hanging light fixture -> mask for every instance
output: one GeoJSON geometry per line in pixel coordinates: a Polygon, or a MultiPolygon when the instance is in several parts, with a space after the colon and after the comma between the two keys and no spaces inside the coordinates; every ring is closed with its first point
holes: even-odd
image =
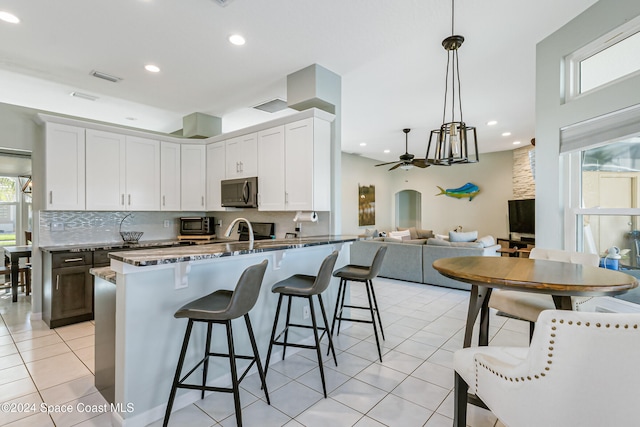
{"type": "Polygon", "coordinates": [[[467,126],[463,119],[462,112],[458,54],[458,50],[464,42],[464,37],[454,33],[454,0],[452,0],[452,19],[451,23],[452,35],[443,40],[442,45],[447,52],[447,63],[445,87],[445,94],[442,124],[439,129],[431,130],[427,151],[427,163],[435,165],[447,165],[466,163],[474,163],[479,161],[477,145],[476,127],[467,126]],[[451,120],[446,122],[447,104],[450,82],[451,84],[451,120]],[[456,111],[456,97],[458,102],[458,111],[456,111]],[[471,144],[472,151],[468,151],[471,144]]]}

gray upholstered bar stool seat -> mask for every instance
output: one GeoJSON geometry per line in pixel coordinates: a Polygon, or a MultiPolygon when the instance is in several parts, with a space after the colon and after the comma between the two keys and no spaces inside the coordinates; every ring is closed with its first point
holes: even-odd
{"type": "Polygon", "coordinates": [[[174,318],[187,318],[188,322],[181,351],[166,410],[163,426],[167,426],[176,394],[177,388],[194,389],[201,390],[201,398],[204,398],[205,391],[212,391],[233,393],[237,425],[242,426],[241,408],[239,394],[239,385],[255,362],[261,380],[267,402],[270,404],[265,378],[251,324],[248,313],[256,303],[268,261],[264,259],[261,263],[246,268],[233,291],[225,290],[220,290],[186,304],[174,314],[174,318]],[[204,351],[204,357],[181,379],[181,374],[194,322],[202,322],[207,323],[206,345],[204,351]],[[209,358],[213,357],[229,357],[232,384],[230,388],[206,386],[209,358]],[[231,320],[244,317],[253,352],[252,356],[239,355],[235,354],[231,320]],[[214,353],[210,351],[212,327],[214,323],[226,325],[228,353],[214,353]],[[186,384],[185,381],[203,364],[202,384],[186,384]],[[249,365],[239,378],[235,359],[251,360],[249,365]]]}
{"type": "Polygon", "coordinates": [[[372,323],[380,360],[382,363],[382,356],[375,318],[376,316],[378,322],[383,341],[385,338],[372,280],[379,272],[388,246],[383,245],[379,248],[374,256],[371,266],[347,265],[335,271],[333,275],[340,278],[340,282],[331,329],[331,334],[334,333],[336,320],[338,320],[337,336],[339,334],[342,319],[354,322],[365,323],[372,323]],[[350,281],[365,283],[368,300],[368,306],[345,305],[344,302],[347,289],[347,283],[350,281]],[[343,317],[343,311],[345,307],[355,309],[362,309],[370,311],[371,320],[343,317]]]}
{"type": "Polygon", "coordinates": [[[285,357],[287,346],[296,348],[315,349],[317,356],[324,396],[327,397],[320,343],[326,331],[327,332],[329,351],[332,352],[334,361],[337,367],[337,359],[329,331],[328,321],[321,295],[327,288],[330,282],[332,271],[338,256],[338,251],[335,251],[324,259],[316,276],[297,274],[292,276],[273,285],[272,292],[279,294],[278,302],[265,367],[265,376],[268,371],[273,345],[283,346],[282,361],[285,357]],[[292,300],[295,297],[308,299],[312,325],[307,325],[291,323],[290,319],[292,300]],[[288,342],[288,332],[290,327],[312,329],[315,342],[314,346],[288,342]],[[284,296],[288,296],[288,302],[285,327],[276,337],[276,332],[282,303],[284,296]],[[316,320],[313,297],[317,297],[325,327],[318,327],[316,320]],[[284,341],[278,341],[284,335],[284,341]],[[323,331],[319,336],[318,331],[323,331]]]}

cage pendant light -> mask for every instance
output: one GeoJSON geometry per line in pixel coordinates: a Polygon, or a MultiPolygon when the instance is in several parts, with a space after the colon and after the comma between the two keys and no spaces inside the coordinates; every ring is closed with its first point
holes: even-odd
{"type": "Polygon", "coordinates": [[[447,52],[447,63],[445,85],[445,94],[442,123],[440,129],[431,130],[426,156],[428,164],[449,166],[454,164],[467,163],[474,163],[479,161],[476,130],[474,126],[469,126],[464,122],[462,112],[458,54],[458,50],[464,42],[464,36],[454,34],[454,0],[452,0],[452,18],[451,23],[452,35],[442,40],[442,45],[447,52]],[[450,120],[447,122],[447,103],[450,95],[451,101],[450,120]],[[456,110],[456,99],[458,108],[456,110]]]}

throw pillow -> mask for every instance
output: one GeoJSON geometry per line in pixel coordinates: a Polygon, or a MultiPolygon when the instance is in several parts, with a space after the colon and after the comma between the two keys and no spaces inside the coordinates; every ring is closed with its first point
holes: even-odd
{"type": "Polygon", "coordinates": [[[434,234],[432,230],[417,229],[417,234],[419,239],[426,239],[433,238],[434,236],[434,234]]]}
{"type": "Polygon", "coordinates": [[[412,227],[406,228],[397,227],[397,230],[400,231],[406,231],[408,230],[410,234],[410,239],[414,240],[419,238],[418,233],[416,229],[416,227],[412,227]]]}
{"type": "Polygon", "coordinates": [[[365,229],[364,233],[364,236],[369,237],[377,237],[378,235],[378,231],[375,229],[365,229]]]}
{"type": "Polygon", "coordinates": [[[476,248],[484,248],[483,244],[479,242],[452,242],[449,244],[453,247],[476,248]]]}
{"type": "Polygon", "coordinates": [[[427,241],[427,245],[434,246],[451,246],[451,243],[448,241],[443,239],[435,238],[429,238],[427,241]]]}
{"type": "Polygon", "coordinates": [[[384,242],[401,243],[404,241],[400,238],[389,237],[385,237],[383,238],[384,242]]]}
{"type": "Polygon", "coordinates": [[[476,242],[481,243],[482,243],[484,247],[487,247],[492,246],[496,244],[496,242],[493,236],[488,235],[477,239],[476,242]]]}
{"type": "Polygon", "coordinates": [[[449,240],[449,236],[445,235],[437,234],[435,234],[435,237],[436,239],[448,241],[449,240]]]}
{"type": "Polygon", "coordinates": [[[465,232],[461,232],[449,231],[449,242],[471,242],[475,241],[478,237],[478,232],[476,231],[465,232]]]}
{"type": "Polygon", "coordinates": [[[402,231],[395,231],[389,232],[388,236],[394,238],[403,240],[407,240],[411,239],[411,235],[409,230],[406,230],[402,231]]]}

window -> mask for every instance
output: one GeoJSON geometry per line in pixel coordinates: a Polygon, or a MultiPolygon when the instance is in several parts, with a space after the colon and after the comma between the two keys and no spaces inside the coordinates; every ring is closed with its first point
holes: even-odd
{"type": "Polygon", "coordinates": [[[636,53],[640,51],[640,19],[636,18],[625,25],[608,34],[570,55],[565,60],[566,86],[568,91],[565,95],[566,101],[629,76],[640,74],[640,56],[636,53]]]}
{"type": "Polygon", "coordinates": [[[18,201],[18,190],[17,179],[12,177],[0,177],[0,246],[9,246],[16,245],[16,225],[18,201]]]}
{"type": "Polygon", "coordinates": [[[575,227],[575,242],[577,250],[597,253],[603,256],[608,248],[615,246],[621,250],[623,257],[620,264],[631,267],[640,267],[640,135],[635,135],[602,145],[584,149],[570,154],[570,168],[578,169],[580,174],[573,174],[580,178],[574,181],[573,188],[574,196],[571,204],[573,208],[569,219],[575,227]]]}

